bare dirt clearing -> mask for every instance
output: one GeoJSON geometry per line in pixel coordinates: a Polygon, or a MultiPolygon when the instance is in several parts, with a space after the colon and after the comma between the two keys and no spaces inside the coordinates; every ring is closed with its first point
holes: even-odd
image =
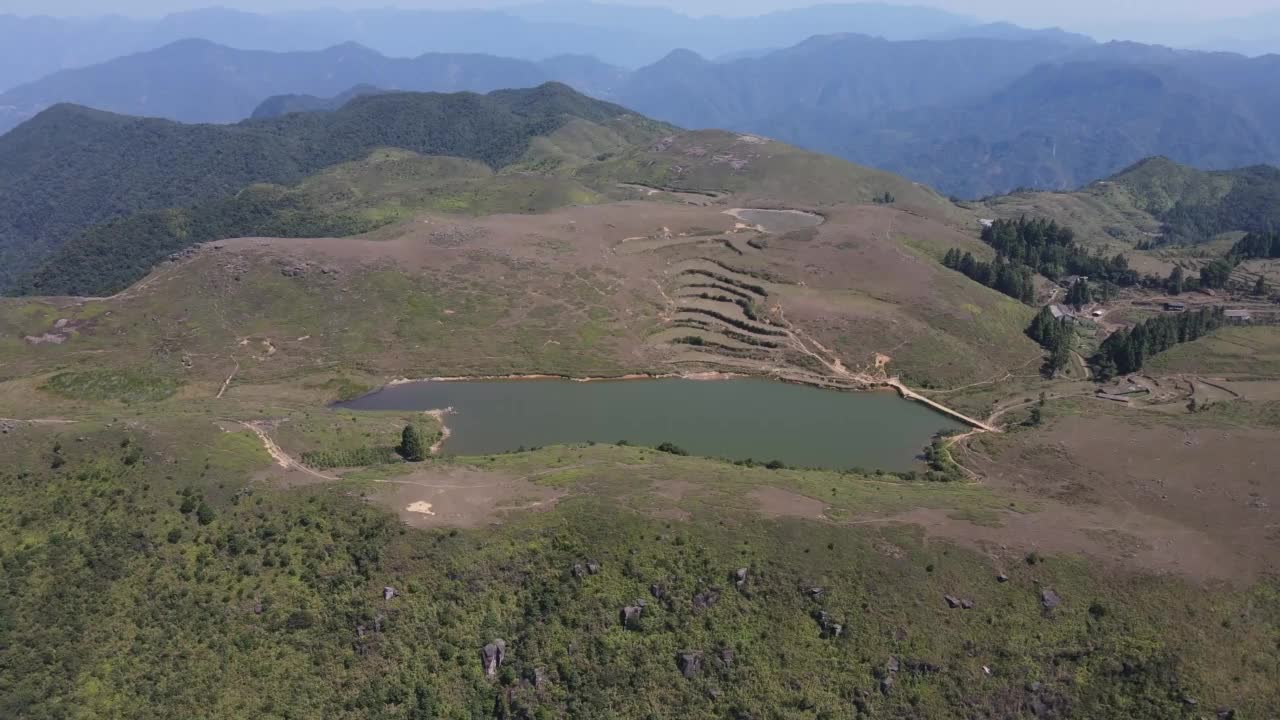
{"type": "Polygon", "coordinates": [[[414,527],[474,527],[499,522],[511,512],[549,510],[565,495],[565,491],[540,486],[527,479],[494,472],[485,472],[463,467],[435,464],[430,464],[403,475],[376,481],[368,496],[398,513],[403,521],[414,527]]]}
{"type": "Polygon", "coordinates": [[[1275,508],[1280,491],[1272,450],[1279,437],[1275,430],[1217,426],[1198,423],[1196,417],[1156,418],[1135,411],[1106,415],[1095,408],[1084,415],[1070,415],[1057,419],[1043,432],[974,438],[961,453],[962,460],[996,488],[1050,502],[1026,529],[1025,541],[1039,537],[1046,541],[1063,532],[1077,536],[1065,544],[1077,544],[1080,531],[1117,532],[1135,539],[1131,555],[1140,565],[1207,578],[1248,578],[1280,570],[1280,519],[1275,508]]]}

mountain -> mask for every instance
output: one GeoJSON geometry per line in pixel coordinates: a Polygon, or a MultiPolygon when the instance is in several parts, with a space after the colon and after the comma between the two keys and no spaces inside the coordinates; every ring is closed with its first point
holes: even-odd
{"type": "Polygon", "coordinates": [[[939,34],[929,39],[944,39],[977,38],[1001,40],[1036,40],[1049,43],[1084,47],[1095,44],[1095,39],[1083,34],[1069,32],[1060,28],[1030,29],[1004,22],[997,22],[980,25],[967,26],[939,34]]]}
{"type": "Polygon", "coordinates": [[[692,128],[727,128],[766,136],[906,176],[958,197],[983,197],[1023,187],[1065,190],[1116,172],[1145,157],[1161,155],[1207,170],[1280,161],[1280,128],[1269,119],[1280,115],[1280,56],[1252,58],[1226,53],[1203,53],[1128,42],[1100,44],[1063,33],[1023,31],[997,26],[974,30],[994,37],[899,41],[849,34],[815,36],[782,51],[716,63],[689,49],[674,50],[650,66],[631,72],[582,55],[561,55],[537,63],[482,55],[426,55],[413,59],[388,58],[359,45],[347,44],[317,52],[277,53],[235,50],[201,41],[187,41],[89,68],[61,73],[0,95],[0,126],[15,123],[56,102],[71,102],[133,115],[156,115],[189,122],[230,122],[252,115],[268,97],[310,95],[271,101],[261,113],[337,107],[353,87],[367,85],[392,90],[488,90],[555,80],[662,121],[692,128]]]}
{"type": "Polygon", "coordinates": [[[654,65],[636,71],[617,100],[645,114],[689,127],[727,127],[760,133],[824,151],[839,148],[839,140],[853,122],[878,112],[945,104],[987,92],[1014,80],[1038,65],[1069,53],[1070,47],[1035,41],[992,41],[977,39],[895,42],[863,35],[823,35],[765,56],[715,64],[688,50],[675,51],[654,65]]]}
{"type": "Polygon", "coordinates": [[[97,64],[120,56],[153,50],[183,39],[201,39],[237,48],[286,52],[315,51],[352,41],[390,56],[415,57],[426,52],[491,54],[538,61],[559,54],[591,55],[612,64],[634,67],[651,63],[677,47],[690,47],[713,57],[752,48],[788,46],[818,33],[848,31],[901,39],[919,38],[977,23],[972,19],[932,9],[877,4],[825,5],[745,18],[692,17],[669,10],[582,2],[553,2],[495,10],[325,9],[269,14],[210,8],[174,13],[157,19],[20,17],[0,14],[0,92],[62,70],[97,64]]]}
{"type": "Polygon", "coordinates": [[[383,90],[373,85],[360,84],[332,97],[320,97],[313,95],[302,95],[294,94],[273,96],[264,101],[255,108],[249,119],[256,120],[274,118],[292,113],[303,112],[330,111],[337,110],[356,97],[381,94],[394,91],[383,90]]]}
{"type": "MultiPolygon", "coordinates": [[[[124,114],[160,117],[186,122],[233,122],[247,118],[265,98],[286,93],[331,96],[363,83],[389,89],[450,92],[463,90],[485,92],[501,88],[533,86],[549,80],[547,72],[526,61],[482,55],[427,54],[413,59],[391,59],[352,42],[315,52],[281,53],[232,49],[201,40],[184,40],[154,51],[128,56],[87,68],[63,71],[0,95],[0,108],[8,108],[10,126],[56,103],[73,103],[124,114]]],[[[4,113],[0,111],[0,129],[4,129],[4,113]]]]}
{"type": "Polygon", "coordinates": [[[549,134],[574,119],[597,123],[629,115],[623,108],[584,97],[563,85],[547,84],[534,89],[499,91],[484,96],[472,94],[387,94],[355,98],[336,112],[299,114],[226,126],[178,124],[173,121],[127,117],[70,105],[56,105],[0,139],[0,252],[7,281],[38,263],[79,232],[90,226],[141,211],[183,206],[225,197],[252,183],[292,184],[320,169],[365,157],[376,148],[400,148],[424,155],[446,155],[474,159],[496,168],[512,163],[526,152],[533,137],[549,134]]]}
{"type": "Polygon", "coordinates": [[[1150,155],[1166,155],[1201,168],[1226,168],[1280,160],[1280,129],[1265,120],[1263,108],[1280,94],[1274,89],[1255,94],[1209,85],[1173,67],[1086,62],[1069,62],[1042,66],[988,97],[948,107],[921,109],[885,115],[861,126],[862,132],[849,134],[841,145],[827,144],[823,149],[898,172],[951,193],[969,197],[1003,193],[1019,187],[1072,189],[1095,177],[1104,177],[1150,155]]]}
{"type": "Polygon", "coordinates": [[[1202,171],[1159,156],[1144,159],[1121,171],[1071,192],[1047,192],[1025,191],[984,200],[980,211],[990,216],[1014,218],[1025,216],[1049,217],[1070,226],[1094,246],[1130,250],[1137,246],[1195,245],[1209,242],[1224,234],[1264,233],[1280,226],[1280,167],[1261,165],[1218,171],[1202,171]]]}

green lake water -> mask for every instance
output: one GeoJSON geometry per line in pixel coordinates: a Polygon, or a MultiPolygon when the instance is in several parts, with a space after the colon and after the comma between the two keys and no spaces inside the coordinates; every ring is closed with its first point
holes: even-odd
{"type": "Polygon", "coordinates": [[[790,465],[844,469],[856,467],[894,471],[911,469],[935,433],[963,427],[956,422],[924,406],[885,392],[841,392],[757,379],[707,380],[660,379],[650,380],[581,382],[550,380],[472,381],[461,382],[427,381],[395,385],[338,406],[355,410],[432,410],[452,408],[445,421],[453,433],[442,448],[444,453],[458,455],[494,454],[529,447],[586,442],[610,443],[624,440],[633,444],[651,446],[670,441],[696,455],[765,462],[776,459],[790,465]]]}

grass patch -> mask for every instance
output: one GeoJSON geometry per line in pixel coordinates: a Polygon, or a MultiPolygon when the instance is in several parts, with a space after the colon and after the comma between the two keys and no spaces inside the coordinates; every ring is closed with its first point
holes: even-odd
{"type": "Polygon", "coordinates": [[[177,379],[139,370],[111,369],[71,371],[58,373],[50,378],[41,386],[42,390],[73,400],[90,401],[116,401],[126,403],[157,402],[172,396],[182,384],[177,379]]]}

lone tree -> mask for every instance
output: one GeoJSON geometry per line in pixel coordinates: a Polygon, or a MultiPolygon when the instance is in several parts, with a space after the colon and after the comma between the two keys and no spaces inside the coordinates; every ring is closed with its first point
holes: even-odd
{"type": "Polygon", "coordinates": [[[1260,275],[1257,279],[1254,287],[1253,294],[1256,296],[1264,296],[1268,294],[1268,290],[1265,277],[1260,275]]]}
{"type": "Polygon", "coordinates": [[[420,462],[425,460],[427,450],[421,430],[412,424],[405,426],[402,435],[402,442],[398,450],[404,459],[411,462],[420,462]]]}

